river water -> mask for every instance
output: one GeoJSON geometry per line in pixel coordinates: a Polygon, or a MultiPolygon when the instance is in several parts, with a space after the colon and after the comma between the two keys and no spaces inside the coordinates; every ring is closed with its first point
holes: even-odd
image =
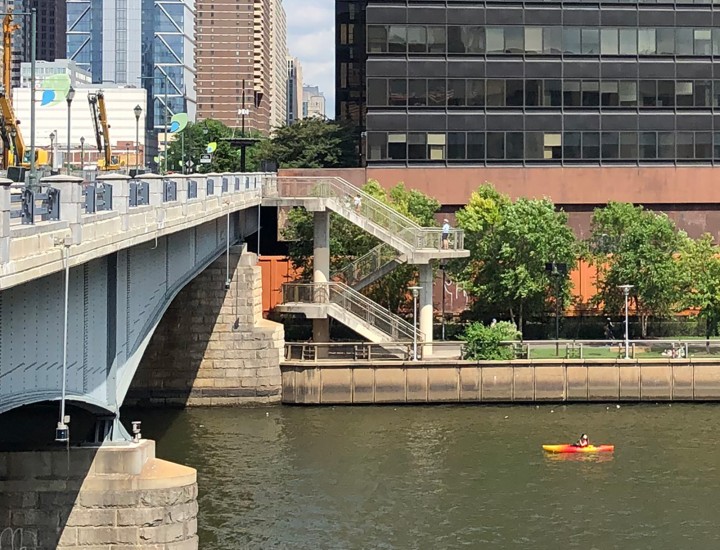
{"type": "Polygon", "coordinates": [[[200,549],[215,549],[548,549],[556,547],[592,549],[685,549],[718,548],[720,537],[720,474],[717,448],[719,408],[713,405],[666,404],[494,407],[490,406],[437,406],[305,408],[294,407],[194,409],[183,411],[133,411],[125,417],[143,420],[143,436],[157,439],[158,456],[198,469],[200,549]],[[541,449],[541,444],[571,442],[586,431],[592,442],[616,444],[615,455],[579,456],[547,456],[541,449]]]}

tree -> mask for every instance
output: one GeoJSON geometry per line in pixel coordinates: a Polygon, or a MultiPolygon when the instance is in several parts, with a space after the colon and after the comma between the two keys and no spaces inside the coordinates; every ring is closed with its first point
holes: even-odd
{"type": "Polygon", "coordinates": [[[624,296],[617,286],[628,284],[635,286],[631,290],[631,298],[641,322],[641,333],[643,338],[647,336],[647,324],[651,316],[667,316],[678,310],[681,290],[678,284],[681,276],[680,265],[676,258],[687,242],[687,237],[684,232],[679,232],[672,221],[665,214],[652,212],[631,204],[610,202],[606,207],[595,209],[592,220],[591,235],[588,244],[591,262],[595,264],[598,270],[597,293],[592,302],[604,307],[605,311],[617,314],[624,312],[624,296]]]}
{"type": "MultiPolygon", "coordinates": [[[[332,212],[330,218],[330,268],[331,274],[340,270],[378,245],[380,241],[352,223],[332,212]]],[[[408,190],[402,183],[387,191],[377,181],[371,180],[362,190],[412,219],[422,226],[436,226],[433,215],[439,208],[439,202],[415,190],[408,190]]],[[[303,280],[312,280],[313,240],[313,215],[303,209],[296,208],[290,211],[288,218],[288,224],[284,234],[289,241],[289,256],[294,267],[301,271],[303,280]]],[[[407,302],[407,283],[418,279],[415,266],[401,265],[380,280],[363,290],[364,294],[395,313],[407,302]]]]}
{"type": "Polygon", "coordinates": [[[683,308],[695,308],[699,310],[698,316],[706,321],[706,339],[718,335],[718,326],[720,322],[720,248],[714,244],[711,235],[706,234],[697,240],[687,239],[684,250],[680,254],[681,279],[683,288],[681,304],[683,308]]]}
{"type": "MultiPolygon", "coordinates": [[[[189,123],[184,130],[173,135],[172,141],[168,144],[168,171],[181,171],[181,164],[183,156],[183,139],[184,141],[184,159],[193,161],[192,171],[201,173],[218,172],[239,172],[241,167],[240,160],[240,149],[230,144],[226,139],[238,135],[236,131],[217,120],[208,119],[198,123],[189,123]],[[207,153],[207,145],[213,142],[217,143],[217,149],[211,154],[212,162],[208,164],[200,164],[201,156],[207,153]]],[[[258,152],[260,144],[248,148],[246,158],[246,170],[250,172],[259,170],[258,152]]],[[[249,137],[258,137],[258,132],[250,132],[249,137]]]]}
{"type": "Polygon", "coordinates": [[[356,166],[357,160],[353,131],[349,126],[340,124],[334,121],[324,120],[315,117],[300,120],[290,125],[276,128],[272,137],[260,145],[259,157],[263,160],[278,162],[279,166],[283,168],[339,168],[356,166]]]}
{"type": "MultiPolygon", "coordinates": [[[[550,280],[546,267],[549,262],[565,264],[570,271],[576,264],[577,242],[567,223],[567,214],[555,210],[553,203],[547,199],[519,199],[514,203],[506,196],[499,193],[490,184],[485,184],[472,194],[469,203],[457,213],[458,226],[465,230],[465,247],[470,250],[470,258],[464,265],[454,261],[451,267],[459,283],[474,299],[477,309],[507,311],[511,319],[522,332],[524,321],[530,316],[542,314],[556,295],[555,282],[550,280]]],[[[570,281],[566,278],[559,280],[559,294],[564,297],[569,294],[570,281]]]]}

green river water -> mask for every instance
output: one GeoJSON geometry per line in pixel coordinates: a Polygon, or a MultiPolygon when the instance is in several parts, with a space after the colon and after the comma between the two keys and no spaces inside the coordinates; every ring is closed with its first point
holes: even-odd
{"type": "Polygon", "coordinates": [[[304,408],[292,407],[199,409],[182,411],[133,411],[124,417],[143,420],[143,436],[157,439],[158,456],[197,468],[199,485],[199,529],[201,549],[545,549],[560,548],[652,550],[720,548],[720,474],[717,442],[720,405],[663,404],[634,405],[494,406],[436,406],[304,408]],[[614,455],[580,456],[547,456],[541,449],[541,444],[571,442],[586,431],[593,442],[616,444],[614,455]]]}

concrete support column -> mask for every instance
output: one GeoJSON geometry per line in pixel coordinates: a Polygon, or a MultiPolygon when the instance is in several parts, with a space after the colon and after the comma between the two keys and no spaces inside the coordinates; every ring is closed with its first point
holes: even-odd
{"type": "Polygon", "coordinates": [[[11,209],[11,194],[10,187],[13,182],[9,179],[5,178],[0,178],[0,264],[9,262],[10,223],[11,209]]]}
{"type": "Polygon", "coordinates": [[[197,182],[197,199],[205,200],[207,196],[207,180],[205,175],[199,174],[194,174],[191,179],[197,182]]]}
{"type": "Polygon", "coordinates": [[[150,205],[158,208],[163,206],[164,192],[164,183],[165,177],[157,174],[143,174],[140,179],[149,183],[149,203],[150,205]]]}
{"type": "Polygon", "coordinates": [[[41,183],[60,190],[60,220],[69,222],[69,227],[71,232],[72,244],[80,244],[82,241],[82,217],[85,212],[83,192],[83,178],[64,175],[56,175],[40,179],[41,183]]]}
{"type": "Polygon", "coordinates": [[[422,357],[426,358],[432,355],[433,351],[433,281],[433,273],[432,264],[427,264],[419,265],[419,284],[422,288],[419,292],[419,331],[423,338],[424,343],[422,357]]]}
{"type": "Polygon", "coordinates": [[[36,549],[116,548],[198,550],[196,470],[156,458],[154,440],[105,445],[99,448],[86,447],[28,452],[0,452],[0,515],[3,519],[1,548],[36,549]]]}
{"type": "MultiPolygon", "coordinates": [[[[313,283],[328,283],[330,275],[330,212],[326,210],[314,212],[314,234],[313,283]]],[[[329,318],[322,319],[313,319],[313,342],[330,342],[329,325],[329,318]]],[[[329,294],[329,289],[320,290],[316,288],[315,291],[316,301],[327,301],[329,294]]]]}
{"type": "Polygon", "coordinates": [[[111,185],[112,191],[113,211],[117,211],[123,219],[122,224],[123,230],[127,230],[128,226],[127,216],[129,212],[129,205],[130,189],[129,187],[130,177],[122,174],[107,174],[98,177],[97,180],[102,183],[111,185]]]}

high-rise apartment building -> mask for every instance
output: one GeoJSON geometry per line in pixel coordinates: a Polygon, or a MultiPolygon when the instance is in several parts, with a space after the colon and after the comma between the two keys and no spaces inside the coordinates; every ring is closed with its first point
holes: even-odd
{"type": "Polygon", "coordinates": [[[271,126],[272,62],[270,31],[270,0],[196,0],[197,14],[196,22],[198,119],[214,118],[232,127],[239,127],[244,96],[244,107],[248,112],[245,118],[246,129],[269,133],[271,126]]]}
{"type": "Polygon", "coordinates": [[[166,117],[179,112],[187,112],[192,121],[195,116],[195,92],[194,45],[193,41],[194,21],[193,3],[181,0],[67,0],[67,57],[92,74],[93,80],[96,84],[110,83],[142,87],[148,90],[149,100],[153,107],[148,113],[147,128],[157,131],[164,129],[166,117]]]}
{"type": "Polygon", "coordinates": [[[271,48],[272,82],[270,102],[271,108],[271,127],[275,128],[285,125],[287,114],[287,31],[286,14],[281,0],[270,0],[271,48]]]}
{"type": "Polygon", "coordinates": [[[326,103],[324,95],[317,86],[303,86],[302,118],[311,118],[313,117],[326,118],[326,103]]]}
{"type": "MultiPolygon", "coordinates": [[[[66,0],[25,0],[25,8],[35,8],[37,12],[37,33],[36,56],[37,60],[53,61],[65,58],[67,49],[66,35],[67,5],[66,0]]],[[[30,61],[29,47],[22,61],[30,61]]],[[[29,22],[27,36],[29,37],[29,22]]]]}
{"type": "Polygon", "coordinates": [[[299,59],[288,56],[287,59],[287,116],[286,123],[289,125],[302,118],[303,96],[303,86],[302,67],[299,59]]]}
{"type": "Polygon", "coordinates": [[[720,18],[715,18],[716,6],[710,3],[602,1],[598,3],[547,1],[541,3],[449,0],[441,3],[413,0],[390,4],[379,0],[337,0],[337,115],[367,132],[367,161],[371,164],[404,165],[426,164],[519,165],[605,165],[712,164],[720,161],[720,72],[716,69],[720,55],[720,18]]]}

